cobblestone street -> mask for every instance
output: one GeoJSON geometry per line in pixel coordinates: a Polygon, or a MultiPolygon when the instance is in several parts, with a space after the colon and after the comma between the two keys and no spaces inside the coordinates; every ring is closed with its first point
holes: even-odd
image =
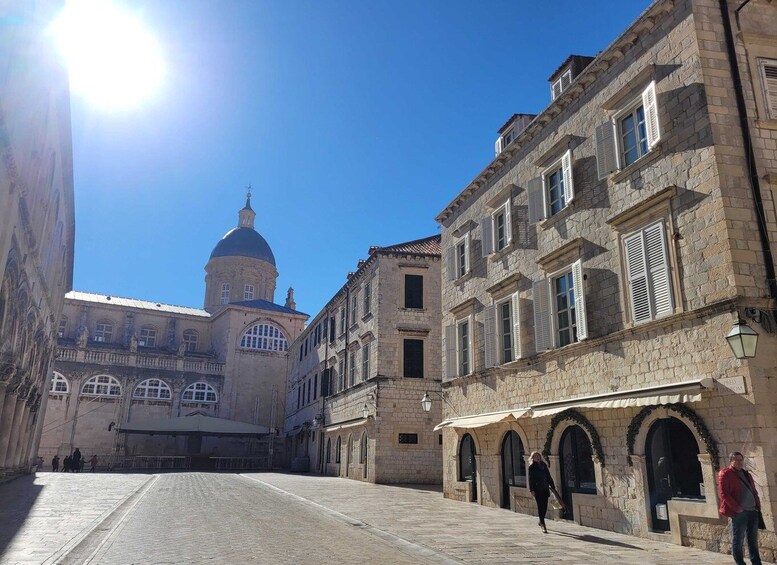
{"type": "Polygon", "coordinates": [[[540,533],[534,517],[447,500],[435,489],[374,485],[335,478],[268,473],[239,475],[194,473],[151,475],[70,474],[45,473],[0,485],[0,563],[188,564],[193,563],[379,563],[677,563],[702,564],[731,563],[731,557],[601,531],[565,522],[550,522],[547,536],[540,533]]]}

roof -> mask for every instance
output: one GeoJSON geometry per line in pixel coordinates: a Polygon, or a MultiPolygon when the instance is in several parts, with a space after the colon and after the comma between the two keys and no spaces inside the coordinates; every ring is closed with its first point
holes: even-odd
{"type": "Polygon", "coordinates": [[[274,266],[276,265],[273,253],[268,243],[260,234],[250,227],[236,227],[225,234],[212,251],[210,258],[232,256],[250,257],[266,261],[274,266]]]}
{"type": "Polygon", "coordinates": [[[190,415],[171,418],[144,419],[136,422],[129,422],[118,427],[119,432],[143,434],[192,435],[198,434],[216,436],[235,436],[262,435],[270,433],[269,429],[265,427],[242,422],[209,416],[197,412],[190,415]]]}
{"type": "Polygon", "coordinates": [[[420,255],[441,255],[441,235],[438,235],[385,247],[379,247],[375,252],[382,253],[394,253],[420,255]]]}
{"type": "Polygon", "coordinates": [[[164,304],[141,300],[94,293],[75,291],[70,291],[65,296],[66,299],[110,305],[143,309],[157,312],[189,315],[203,317],[207,318],[211,316],[210,313],[202,309],[164,304]]]}
{"type": "Polygon", "coordinates": [[[261,299],[252,300],[235,302],[230,302],[229,305],[235,305],[239,306],[259,309],[268,311],[300,315],[309,316],[302,312],[261,299]]]}

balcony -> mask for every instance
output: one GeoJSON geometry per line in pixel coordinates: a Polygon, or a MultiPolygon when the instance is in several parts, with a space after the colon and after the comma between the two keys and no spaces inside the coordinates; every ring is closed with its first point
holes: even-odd
{"type": "Polygon", "coordinates": [[[57,348],[57,362],[87,363],[110,366],[121,366],[191,372],[198,373],[224,375],[224,364],[209,359],[180,357],[175,354],[162,352],[154,353],[138,351],[132,352],[120,349],[96,348],[80,348],[60,343],[57,348]]]}

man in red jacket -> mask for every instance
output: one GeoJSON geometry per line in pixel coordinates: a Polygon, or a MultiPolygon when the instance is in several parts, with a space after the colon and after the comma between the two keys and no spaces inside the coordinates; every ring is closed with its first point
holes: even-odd
{"type": "Polygon", "coordinates": [[[749,555],[752,565],[761,565],[758,547],[758,529],[760,513],[760,502],[751,474],[743,469],[744,457],[741,452],[734,452],[729,457],[730,465],[720,471],[718,478],[720,501],[719,513],[730,518],[732,525],[732,552],[735,562],[739,565],[745,565],[743,550],[744,537],[747,537],[749,555]]]}

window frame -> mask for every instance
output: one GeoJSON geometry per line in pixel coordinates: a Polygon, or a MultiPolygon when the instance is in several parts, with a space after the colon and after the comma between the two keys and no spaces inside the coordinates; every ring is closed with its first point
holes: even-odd
{"type": "Polygon", "coordinates": [[[244,300],[248,301],[249,300],[253,300],[254,298],[254,285],[249,284],[245,284],[247,285],[244,285],[244,300]]]}
{"type": "Polygon", "coordinates": [[[449,266],[453,268],[453,272],[450,275],[452,280],[457,280],[462,278],[469,274],[471,270],[470,247],[470,235],[468,233],[455,240],[452,249],[452,260],[449,266]]]}
{"type": "MultiPolygon", "coordinates": [[[[274,324],[267,320],[262,320],[253,323],[246,328],[241,335],[238,344],[238,348],[243,351],[261,351],[275,353],[282,353],[288,351],[288,340],[283,330],[274,324]],[[268,346],[260,346],[266,342],[268,346]],[[266,329],[255,329],[260,327],[266,329]]],[[[302,344],[300,344],[300,351],[302,354],[302,344]]]]}
{"type": "Polygon", "coordinates": [[[773,120],[777,120],[777,75],[773,78],[767,76],[766,67],[774,67],[777,71],[777,59],[766,57],[757,57],[758,72],[760,80],[761,92],[763,97],[765,110],[767,119],[773,120]],[[768,83],[774,80],[774,91],[770,90],[768,83]],[[769,101],[772,99],[775,100],[773,104],[769,101]]]}
{"type": "Polygon", "coordinates": [[[425,305],[425,286],[424,275],[416,273],[403,273],[403,308],[411,310],[423,310],[425,305]],[[414,287],[418,283],[414,283],[408,286],[408,280],[420,281],[420,289],[414,287]],[[413,295],[408,291],[411,287],[413,290],[413,295]],[[417,298],[417,301],[412,300],[412,298],[417,298]],[[412,280],[408,278],[412,276],[412,280]],[[417,290],[417,296],[415,293],[417,290]]]}
{"type": "Polygon", "coordinates": [[[199,346],[199,332],[193,329],[185,329],[182,334],[182,341],[184,344],[184,348],[186,352],[196,352],[199,346]],[[193,335],[193,339],[191,339],[193,335]]]}
{"type": "Polygon", "coordinates": [[[90,377],[81,387],[80,396],[115,398],[120,398],[122,394],[122,385],[116,378],[110,375],[101,374],[90,377]],[[87,393],[86,389],[91,386],[92,391],[87,393]],[[101,387],[105,387],[105,392],[100,392],[101,387]]]}
{"type": "Polygon", "coordinates": [[[372,295],[371,290],[372,284],[370,280],[369,282],[365,283],[363,295],[363,303],[364,317],[372,313],[371,306],[372,295]]]}
{"type": "Polygon", "coordinates": [[[63,315],[59,322],[57,330],[57,338],[65,338],[67,330],[68,318],[63,315]]]}
{"type": "Polygon", "coordinates": [[[221,305],[227,304],[229,303],[231,288],[231,283],[222,283],[221,287],[220,302],[221,305]]]}
{"type": "Polygon", "coordinates": [[[403,338],[402,359],[402,374],[403,378],[421,379],[425,378],[425,339],[405,337],[403,338]],[[408,342],[420,343],[420,375],[409,374],[408,369],[408,342]]]}
{"type": "Polygon", "coordinates": [[[363,344],[361,348],[362,356],[362,381],[367,381],[370,376],[370,342],[363,344]]]}
{"type": "Polygon", "coordinates": [[[187,386],[181,393],[181,402],[184,403],[211,404],[215,404],[219,402],[218,393],[212,385],[202,381],[198,381],[187,386]],[[205,398],[206,399],[197,399],[197,393],[203,393],[205,398]],[[215,399],[209,401],[208,397],[211,393],[215,399]],[[190,390],[192,398],[186,398],[187,394],[190,390]]]}
{"type": "Polygon", "coordinates": [[[456,321],[456,360],[457,376],[465,376],[473,373],[473,352],[472,333],[473,325],[470,318],[469,316],[456,321]],[[467,328],[466,338],[466,344],[462,333],[462,326],[467,328]],[[466,354],[466,362],[463,356],[466,354]],[[466,345],[466,349],[462,346],[466,345]]]}
{"type": "Polygon", "coordinates": [[[102,320],[95,323],[95,332],[92,341],[100,343],[111,343],[113,339],[113,331],[114,325],[112,321],[102,320]]]}
{"type": "Polygon", "coordinates": [[[155,401],[172,402],[172,391],[169,385],[163,380],[159,378],[147,378],[133,388],[132,400],[148,400],[155,401]],[[149,390],[157,391],[157,396],[150,396],[147,394],[149,390]],[[139,396],[139,390],[142,388],[147,393],[139,396]],[[163,391],[167,392],[166,396],[162,395],[163,391]],[[156,381],[156,384],[152,384],[152,381],[156,381]]]}
{"type": "Polygon", "coordinates": [[[351,296],[350,311],[350,325],[352,326],[358,324],[358,290],[354,290],[351,296]]]}
{"type": "Polygon", "coordinates": [[[138,339],[138,345],[142,347],[147,347],[152,348],[156,347],[157,329],[153,326],[148,325],[140,328],[138,339]]]}
{"type": "Polygon", "coordinates": [[[68,379],[62,374],[56,371],[53,371],[52,377],[49,389],[49,394],[69,394],[70,390],[70,384],[68,379]],[[64,390],[58,390],[59,385],[64,384],[64,390]]]}
{"type": "Polygon", "coordinates": [[[553,101],[557,98],[568,88],[572,81],[572,71],[571,67],[565,70],[559,77],[559,78],[552,82],[550,86],[552,101],[553,101]]]}
{"type": "Polygon", "coordinates": [[[589,337],[587,317],[587,310],[582,259],[577,260],[549,273],[544,279],[533,283],[535,346],[537,353],[562,347],[583,341],[589,337]],[[560,345],[560,340],[558,324],[558,312],[556,300],[555,281],[572,274],[572,291],[574,295],[575,318],[574,322],[576,339],[565,345],[560,345]]]}

